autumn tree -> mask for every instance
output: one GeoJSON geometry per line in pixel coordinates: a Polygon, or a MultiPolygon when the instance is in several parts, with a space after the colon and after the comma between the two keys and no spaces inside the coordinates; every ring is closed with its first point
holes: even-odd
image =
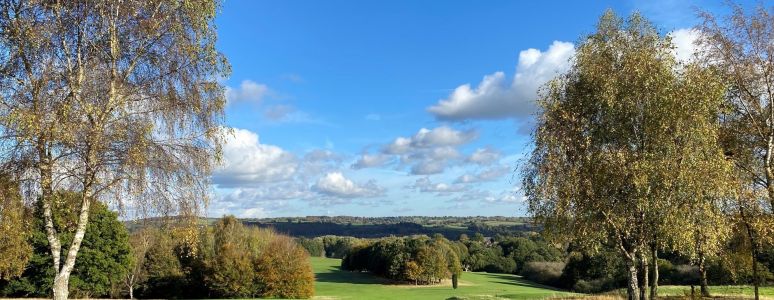
{"type": "Polygon", "coordinates": [[[145,281],[148,275],[145,268],[146,255],[154,243],[153,239],[155,235],[154,229],[143,228],[130,235],[129,242],[131,246],[131,259],[123,282],[127,290],[130,299],[134,299],[134,292],[138,285],[145,281]]]}
{"type": "Polygon", "coordinates": [[[672,52],[673,46],[669,37],[662,37],[648,21],[636,13],[624,20],[607,11],[600,19],[596,32],[582,39],[569,71],[547,84],[538,102],[541,109],[534,137],[535,148],[524,170],[524,186],[531,214],[544,225],[546,235],[555,239],[574,241],[577,246],[594,250],[605,244],[616,249],[626,263],[629,299],[641,299],[638,268],[647,268],[647,264],[639,266],[648,256],[642,254],[653,239],[653,223],[674,228],[689,225],[682,216],[690,209],[692,203],[704,201],[703,195],[715,195],[725,176],[725,160],[717,144],[717,114],[725,88],[715,71],[697,65],[683,66],[676,62],[672,52]]]}
{"type": "Polygon", "coordinates": [[[405,276],[408,280],[413,281],[416,286],[421,278],[423,272],[421,268],[415,261],[411,260],[405,262],[404,271],[405,272],[405,276]]]}
{"type": "Polygon", "coordinates": [[[256,297],[259,292],[255,283],[256,275],[254,268],[254,261],[258,254],[250,248],[250,237],[241,222],[231,215],[217,221],[214,225],[212,231],[212,244],[213,250],[211,255],[204,260],[208,270],[205,279],[205,283],[211,291],[220,297],[256,297]]]}
{"type": "Polygon", "coordinates": [[[7,280],[21,275],[32,253],[32,249],[28,242],[27,238],[29,227],[28,214],[23,204],[21,195],[19,193],[18,185],[8,176],[0,174],[0,280],[7,280]]]}
{"type": "Polygon", "coordinates": [[[9,0],[0,5],[0,48],[4,49],[0,59],[0,115],[2,168],[13,172],[26,188],[31,201],[41,201],[54,273],[54,299],[67,299],[68,285],[89,221],[90,209],[95,202],[111,202],[120,209],[130,205],[134,211],[184,214],[196,210],[207,195],[208,177],[220,152],[224,98],[224,90],[219,81],[229,70],[224,58],[215,48],[215,33],[213,22],[219,4],[218,0],[84,1],[43,1],[9,0]],[[72,240],[66,246],[52,219],[52,196],[59,188],[80,191],[81,199],[75,206],[78,216],[72,240]]]}
{"type": "Polygon", "coordinates": [[[256,278],[262,289],[261,294],[262,297],[282,298],[289,298],[293,299],[304,298],[311,298],[314,294],[314,277],[308,253],[300,246],[287,236],[275,235],[268,243],[256,262],[256,278]]]}
{"type": "Polygon", "coordinates": [[[698,27],[702,33],[699,40],[704,60],[709,64],[717,66],[722,72],[730,87],[726,97],[726,103],[730,110],[724,115],[723,137],[726,154],[734,161],[743,192],[737,202],[735,215],[743,222],[752,246],[752,256],[754,273],[755,298],[759,297],[759,282],[756,258],[759,246],[764,240],[772,238],[771,228],[774,227],[774,204],[774,43],[774,6],[767,7],[762,4],[746,12],[739,4],[730,3],[731,14],[720,19],[707,12],[700,13],[704,23],[698,27]]]}

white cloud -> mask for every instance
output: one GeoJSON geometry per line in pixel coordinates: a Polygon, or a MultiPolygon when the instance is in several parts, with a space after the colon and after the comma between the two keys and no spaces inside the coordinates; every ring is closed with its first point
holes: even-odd
{"type": "Polygon", "coordinates": [[[447,165],[446,161],[435,160],[428,160],[426,161],[422,161],[412,166],[410,171],[412,175],[429,175],[442,173],[445,169],[447,165]]]}
{"type": "Polygon", "coordinates": [[[390,144],[383,148],[383,152],[387,154],[404,154],[409,152],[414,148],[429,148],[449,146],[459,146],[470,142],[478,137],[478,133],[472,130],[464,131],[459,131],[446,126],[442,126],[432,129],[422,128],[410,138],[402,137],[398,137],[390,144]]]}
{"type": "Polygon", "coordinates": [[[500,159],[501,153],[495,149],[489,147],[485,148],[480,148],[475,150],[467,159],[468,162],[477,164],[482,165],[488,165],[493,163],[500,159]]]}
{"type": "Polygon", "coordinates": [[[478,202],[486,204],[498,204],[511,205],[521,203],[524,201],[524,197],[519,195],[517,190],[509,190],[503,191],[498,194],[495,194],[489,191],[481,190],[473,190],[451,199],[447,202],[455,203],[474,202],[478,202]]]}
{"type": "Polygon", "coordinates": [[[397,137],[392,142],[382,146],[379,154],[364,153],[351,167],[357,169],[382,166],[392,162],[398,157],[400,164],[398,168],[410,167],[410,173],[416,175],[425,175],[441,173],[453,161],[460,160],[461,155],[456,148],[469,143],[478,138],[478,133],[474,130],[467,130],[463,131],[454,129],[447,126],[442,126],[431,129],[421,128],[411,137],[397,137]]]}
{"type": "Polygon", "coordinates": [[[384,189],[380,187],[372,180],[364,184],[358,184],[347,178],[341,172],[331,172],[320,178],[312,188],[316,191],[322,194],[339,198],[355,198],[376,197],[384,194],[384,189]]]}
{"type": "Polygon", "coordinates": [[[470,84],[460,85],[445,99],[440,100],[437,104],[426,109],[438,119],[459,121],[471,119],[502,119],[528,116],[536,110],[535,101],[539,87],[553,78],[558,74],[567,70],[570,65],[570,59],[575,53],[574,44],[566,42],[555,41],[544,53],[537,49],[522,50],[519,55],[519,60],[513,80],[507,82],[504,72],[498,72],[485,76],[476,88],[471,88],[470,84]]]}
{"type": "Polygon", "coordinates": [[[245,80],[241,82],[241,83],[239,88],[233,88],[227,87],[225,93],[228,103],[241,102],[248,102],[259,103],[269,92],[268,86],[264,84],[260,84],[250,80],[245,80]]]}
{"type": "Polygon", "coordinates": [[[295,175],[298,165],[296,157],[290,153],[276,146],[261,144],[258,135],[248,130],[235,128],[232,135],[227,137],[223,147],[223,164],[214,174],[213,179],[214,183],[221,187],[252,185],[263,183],[289,180],[295,175]]]}
{"type": "Polygon", "coordinates": [[[674,44],[675,48],[673,52],[677,60],[681,62],[690,62],[692,59],[698,48],[696,42],[700,36],[700,32],[694,29],[679,29],[668,33],[672,38],[672,43],[674,44]]]}
{"type": "Polygon", "coordinates": [[[424,177],[416,180],[414,184],[407,186],[407,188],[419,191],[425,193],[435,193],[439,195],[444,195],[452,193],[461,192],[466,190],[466,186],[458,184],[434,183],[428,177],[424,177]]]}
{"type": "Polygon", "coordinates": [[[469,173],[462,175],[455,180],[455,183],[475,183],[493,181],[503,178],[511,169],[506,166],[498,166],[491,168],[487,169],[475,174],[469,174],[469,173]]]}

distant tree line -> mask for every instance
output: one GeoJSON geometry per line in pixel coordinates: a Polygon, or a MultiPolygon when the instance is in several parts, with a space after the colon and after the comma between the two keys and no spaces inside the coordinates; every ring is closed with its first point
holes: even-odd
{"type": "Polygon", "coordinates": [[[244,220],[246,225],[273,229],[278,232],[284,233],[293,236],[301,236],[310,238],[328,235],[343,236],[349,236],[361,238],[377,238],[390,236],[425,235],[441,234],[450,239],[456,238],[461,234],[470,234],[481,233],[488,236],[503,235],[515,235],[523,232],[537,230],[528,222],[523,222],[524,218],[486,217],[467,217],[463,218],[447,217],[440,219],[417,217],[374,218],[336,217],[323,218],[311,217],[304,218],[278,218],[258,221],[244,220]],[[489,219],[506,219],[499,223],[489,219]],[[346,222],[349,220],[358,220],[359,223],[346,222]]]}

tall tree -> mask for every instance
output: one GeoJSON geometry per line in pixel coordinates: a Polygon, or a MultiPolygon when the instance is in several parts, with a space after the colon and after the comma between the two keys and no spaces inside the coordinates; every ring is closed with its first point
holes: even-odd
{"type": "Polygon", "coordinates": [[[762,4],[747,12],[740,5],[730,3],[731,14],[719,20],[708,12],[699,13],[705,22],[699,27],[702,33],[699,41],[706,61],[719,67],[730,84],[730,88],[726,98],[729,111],[724,117],[724,145],[729,156],[733,160],[741,179],[741,189],[750,191],[745,193],[740,193],[736,214],[744,224],[750,240],[754,270],[755,298],[759,298],[758,288],[759,282],[757,271],[757,245],[761,244],[760,239],[771,239],[770,228],[774,226],[774,146],[774,42],[774,6],[766,7],[762,4]]]}
{"type": "Polygon", "coordinates": [[[2,129],[0,153],[3,166],[25,180],[32,200],[41,202],[55,275],[53,289],[54,299],[67,299],[68,284],[89,220],[89,210],[94,201],[112,201],[118,207],[132,206],[132,210],[145,212],[154,207],[162,213],[184,213],[196,210],[207,193],[207,179],[220,152],[224,99],[223,86],[217,81],[229,71],[225,59],[215,48],[214,16],[220,4],[218,0],[54,1],[6,0],[0,6],[0,48],[4,49],[0,59],[0,125],[2,129]],[[69,245],[62,245],[62,234],[56,230],[51,213],[53,191],[62,188],[80,191],[81,199],[77,205],[78,217],[74,236],[69,245]]]}
{"type": "Polygon", "coordinates": [[[638,258],[653,239],[652,223],[673,227],[687,225],[682,216],[692,204],[704,198],[694,196],[715,193],[726,171],[724,158],[717,144],[717,114],[725,88],[715,72],[697,65],[687,66],[678,65],[673,56],[671,40],[658,34],[652,25],[639,14],[634,14],[624,21],[609,11],[601,17],[596,32],[582,39],[569,71],[551,82],[546,86],[539,102],[541,109],[534,137],[535,148],[524,170],[524,186],[530,210],[537,221],[545,224],[545,233],[550,237],[576,241],[577,245],[593,249],[605,244],[617,249],[626,262],[629,299],[639,299],[638,258]]]}

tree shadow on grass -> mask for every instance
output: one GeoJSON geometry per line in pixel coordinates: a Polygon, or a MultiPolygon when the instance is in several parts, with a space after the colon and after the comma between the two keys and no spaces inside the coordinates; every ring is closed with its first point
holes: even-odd
{"type": "Polygon", "coordinates": [[[343,283],[358,284],[378,284],[383,285],[394,284],[394,282],[388,279],[382,278],[366,272],[352,272],[343,270],[339,267],[329,267],[323,272],[315,274],[316,280],[318,282],[343,283]]]}
{"type": "Polygon", "coordinates": [[[564,290],[530,281],[523,278],[507,274],[485,273],[481,275],[483,275],[492,282],[496,283],[526,287],[549,290],[559,292],[567,292],[564,290]]]}

